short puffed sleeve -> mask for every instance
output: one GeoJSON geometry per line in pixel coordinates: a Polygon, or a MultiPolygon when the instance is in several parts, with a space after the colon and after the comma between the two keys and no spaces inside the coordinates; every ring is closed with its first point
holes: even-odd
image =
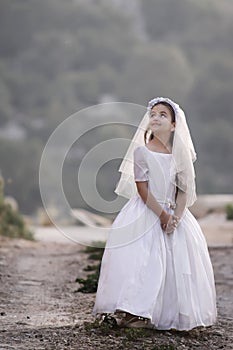
{"type": "Polygon", "coordinates": [[[148,181],[148,168],[147,164],[143,150],[141,146],[138,146],[134,151],[134,177],[135,181],[148,181]]]}

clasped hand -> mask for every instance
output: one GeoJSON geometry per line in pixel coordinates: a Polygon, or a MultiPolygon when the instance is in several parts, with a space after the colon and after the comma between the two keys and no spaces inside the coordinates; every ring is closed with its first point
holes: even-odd
{"type": "Polygon", "coordinates": [[[173,232],[178,225],[180,221],[180,218],[177,216],[173,214],[168,214],[169,217],[168,220],[162,221],[161,219],[161,226],[164,231],[168,234],[173,233],[173,232]]]}

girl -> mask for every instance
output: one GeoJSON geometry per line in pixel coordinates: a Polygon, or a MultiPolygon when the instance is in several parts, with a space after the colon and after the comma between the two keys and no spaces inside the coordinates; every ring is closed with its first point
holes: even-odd
{"type": "Polygon", "coordinates": [[[122,174],[115,192],[130,199],[119,212],[111,227],[102,259],[99,279],[95,303],[92,314],[103,321],[111,320],[111,314],[116,323],[123,327],[142,327],[146,328],[188,330],[198,326],[208,326],[214,324],[217,318],[216,297],[214,274],[205,238],[197,221],[188,209],[196,200],[194,161],[196,160],[196,155],[183,110],[173,101],[167,98],[157,97],[150,101],[145,114],[138,128],[120,167],[122,174]]]}

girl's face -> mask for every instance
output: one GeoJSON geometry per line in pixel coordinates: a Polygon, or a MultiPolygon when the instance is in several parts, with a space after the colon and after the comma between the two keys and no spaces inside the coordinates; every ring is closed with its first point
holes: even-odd
{"type": "Polygon", "coordinates": [[[149,122],[149,126],[153,133],[157,134],[162,133],[169,133],[174,130],[175,126],[175,122],[172,122],[172,116],[170,111],[168,107],[162,104],[157,104],[151,109],[150,113],[149,122]]]}

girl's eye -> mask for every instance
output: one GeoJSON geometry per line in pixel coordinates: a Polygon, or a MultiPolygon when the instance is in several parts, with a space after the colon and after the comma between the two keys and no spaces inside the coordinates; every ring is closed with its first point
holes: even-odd
{"type": "MultiPolygon", "coordinates": [[[[162,113],[163,114],[159,115],[161,118],[166,118],[166,115],[162,113]]],[[[151,114],[150,117],[151,118],[155,116],[155,114],[151,114]]]]}

